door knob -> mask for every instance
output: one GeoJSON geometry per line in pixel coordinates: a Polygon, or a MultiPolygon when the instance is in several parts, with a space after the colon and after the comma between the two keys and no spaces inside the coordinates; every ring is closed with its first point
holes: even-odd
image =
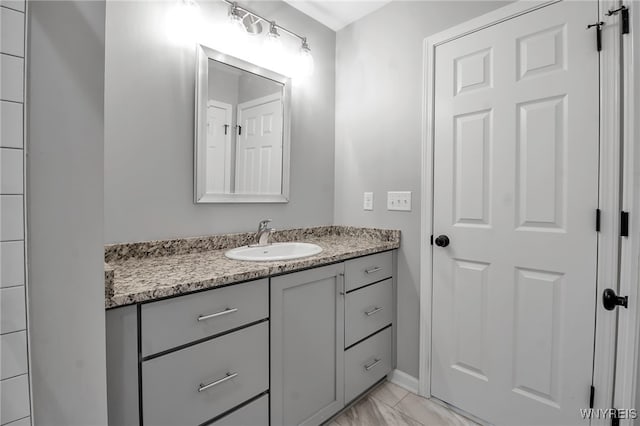
{"type": "Polygon", "coordinates": [[[604,290],[602,298],[603,305],[606,310],[612,310],[616,308],[616,306],[623,306],[624,308],[628,307],[628,296],[618,296],[613,289],[608,288],[604,290]]]}
{"type": "Polygon", "coordinates": [[[440,247],[447,247],[450,243],[449,237],[445,235],[441,235],[436,238],[435,239],[435,244],[440,247]]]}

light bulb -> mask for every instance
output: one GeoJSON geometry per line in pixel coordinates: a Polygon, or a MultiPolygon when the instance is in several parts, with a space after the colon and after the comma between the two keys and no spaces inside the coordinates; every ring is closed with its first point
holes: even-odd
{"type": "Polygon", "coordinates": [[[262,43],[262,51],[259,55],[264,66],[271,69],[277,69],[281,64],[283,60],[284,50],[275,22],[271,22],[269,31],[268,32],[262,43]]]}
{"type": "Polygon", "coordinates": [[[175,7],[170,10],[167,17],[167,22],[166,29],[168,37],[175,43],[181,45],[189,45],[197,41],[201,34],[202,24],[202,19],[199,6],[194,0],[183,0],[176,3],[175,7]]]}
{"type": "Polygon", "coordinates": [[[236,36],[240,37],[246,35],[246,28],[243,21],[243,18],[234,3],[231,7],[229,14],[230,23],[231,31],[236,36]]]}
{"type": "Polygon", "coordinates": [[[277,30],[275,23],[271,23],[271,26],[269,32],[266,37],[264,43],[267,55],[281,55],[282,51],[282,43],[280,39],[280,35],[277,30]]]}
{"type": "Polygon", "coordinates": [[[297,71],[297,75],[301,77],[307,77],[313,74],[314,68],[314,60],[312,55],[308,44],[305,39],[302,44],[299,54],[298,58],[297,71]]]}
{"type": "Polygon", "coordinates": [[[224,46],[221,50],[228,54],[239,57],[243,57],[247,48],[247,37],[246,28],[243,22],[243,17],[240,10],[234,2],[229,9],[229,22],[224,27],[223,46],[224,46]]]}

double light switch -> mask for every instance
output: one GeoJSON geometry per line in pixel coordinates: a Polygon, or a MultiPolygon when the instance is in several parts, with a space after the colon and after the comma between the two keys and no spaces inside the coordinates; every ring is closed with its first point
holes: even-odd
{"type": "MultiPolygon", "coordinates": [[[[392,211],[411,211],[411,191],[391,191],[387,193],[387,210],[392,211]]],[[[374,196],[373,192],[364,192],[363,197],[363,209],[366,211],[373,211],[373,206],[374,196]]]]}

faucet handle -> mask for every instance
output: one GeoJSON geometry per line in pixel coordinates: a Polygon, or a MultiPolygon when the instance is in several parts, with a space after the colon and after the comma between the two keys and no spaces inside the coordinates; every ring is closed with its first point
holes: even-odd
{"type": "Polygon", "coordinates": [[[272,220],[270,219],[265,219],[261,221],[260,220],[258,229],[259,231],[263,230],[266,230],[270,222],[272,222],[272,220]]]}

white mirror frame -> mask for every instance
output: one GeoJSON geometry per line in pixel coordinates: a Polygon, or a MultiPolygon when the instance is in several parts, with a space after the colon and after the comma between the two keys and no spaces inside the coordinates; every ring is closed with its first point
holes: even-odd
{"type": "Polygon", "coordinates": [[[290,165],[291,87],[291,79],[275,72],[260,67],[232,56],[227,55],[202,45],[197,44],[195,98],[194,187],[194,200],[195,204],[206,203],[287,203],[289,199],[290,165]],[[208,93],[208,82],[209,58],[229,65],[270,79],[283,84],[283,148],[282,171],[282,193],[265,195],[257,194],[207,194],[204,190],[205,186],[204,182],[206,171],[204,164],[206,157],[205,153],[206,141],[206,117],[208,93]]]}

